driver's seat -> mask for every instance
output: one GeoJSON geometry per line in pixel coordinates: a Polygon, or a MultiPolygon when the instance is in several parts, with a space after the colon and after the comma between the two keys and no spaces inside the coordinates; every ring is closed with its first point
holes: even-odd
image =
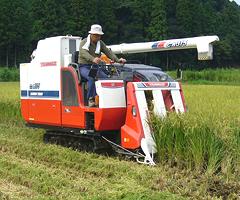
{"type": "Polygon", "coordinates": [[[86,82],[87,80],[82,77],[81,76],[79,68],[78,59],[79,55],[79,51],[75,51],[73,54],[72,59],[72,63],[69,63],[68,67],[69,66],[70,66],[74,68],[76,70],[78,77],[79,84],[83,83],[81,82],[86,82]]]}
{"type": "Polygon", "coordinates": [[[87,83],[86,85],[87,80],[81,76],[78,62],[79,52],[80,51],[75,51],[72,55],[72,63],[71,63],[67,66],[70,66],[74,68],[76,70],[78,78],[78,84],[81,85],[83,93],[84,100],[84,104],[87,105],[87,83]]]}
{"type": "Polygon", "coordinates": [[[78,63],[79,51],[75,51],[73,54],[72,60],[74,63],[78,63]]]}

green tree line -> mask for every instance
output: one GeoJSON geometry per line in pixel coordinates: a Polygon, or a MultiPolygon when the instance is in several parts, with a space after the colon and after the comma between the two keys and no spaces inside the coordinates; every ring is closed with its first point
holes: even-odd
{"type": "Polygon", "coordinates": [[[17,66],[23,62],[29,62],[31,53],[36,47],[38,41],[46,37],[70,34],[76,36],[86,37],[90,28],[91,24],[98,23],[102,25],[105,33],[103,40],[108,44],[113,44],[150,41],[207,35],[219,35],[220,41],[214,47],[214,60],[201,62],[197,61],[197,55],[196,50],[185,50],[138,54],[126,57],[129,59],[136,59],[147,64],[152,64],[160,66],[166,69],[173,69],[180,66],[189,68],[189,66],[199,68],[207,66],[216,67],[228,66],[235,67],[240,66],[240,7],[234,2],[227,0],[103,0],[16,0],[0,0],[0,66],[17,66]]]}

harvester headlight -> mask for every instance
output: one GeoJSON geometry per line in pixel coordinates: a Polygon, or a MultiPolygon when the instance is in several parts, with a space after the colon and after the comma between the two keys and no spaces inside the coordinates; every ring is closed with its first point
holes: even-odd
{"type": "Polygon", "coordinates": [[[132,114],[135,118],[137,115],[137,111],[135,106],[132,106],[132,114]]]}

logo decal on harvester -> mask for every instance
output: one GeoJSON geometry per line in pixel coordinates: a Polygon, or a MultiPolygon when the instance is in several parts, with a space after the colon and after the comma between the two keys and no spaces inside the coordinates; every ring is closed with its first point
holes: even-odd
{"type": "Polygon", "coordinates": [[[40,90],[42,91],[36,90],[21,90],[21,97],[39,98],[45,99],[46,98],[59,98],[59,91],[50,91],[40,90]]]}
{"type": "Polygon", "coordinates": [[[155,49],[165,48],[165,46],[166,42],[164,41],[160,41],[162,42],[157,42],[152,45],[152,48],[155,49]]]}
{"type": "Polygon", "coordinates": [[[123,82],[102,82],[101,85],[102,87],[107,88],[120,88],[124,86],[123,82]]]}
{"type": "Polygon", "coordinates": [[[29,84],[29,89],[40,89],[40,83],[32,83],[34,84],[29,84]]]}
{"type": "Polygon", "coordinates": [[[188,40],[181,40],[174,42],[170,42],[167,44],[167,48],[176,47],[183,47],[187,46],[187,44],[188,40]]]}
{"type": "Polygon", "coordinates": [[[172,82],[145,82],[143,83],[137,83],[137,87],[140,88],[176,88],[176,83],[172,82]]]}
{"type": "Polygon", "coordinates": [[[167,82],[146,82],[148,83],[144,83],[146,87],[168,87],[169,85],[169,83],[167,82]]]}
{"type": "Polygon", "coordinates": [[[33,97],[40,98],[38,97],[43,98],[58,98],[59,96],[59,91],[40,91],[36,90],[38,91],[28,91],[28,95],[29,97],[33,97]]]}
{"type": "Polygon", "coordinates": [[[51,61],[53,62],[42,62],[40,63],[41,67],[43,67],[56,66],[57,64],[57,62],[55,61],[51,61]]]}
{"type": "Polygon", "coordinates": [[[187,46],[188,40],[179,40],[177,41],[172,41],[174,42],[168,41],[170,42],[163,41],[157,42],[152,45],[152,48],[155,49],[167,48],[178,47],[183,47],[187,46]]]}

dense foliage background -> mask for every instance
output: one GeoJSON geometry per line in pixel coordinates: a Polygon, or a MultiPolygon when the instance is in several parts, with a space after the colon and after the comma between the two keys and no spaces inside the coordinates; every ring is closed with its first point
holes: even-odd
{"type": "Polygon", "coordinates": [[[103,0],[7,0],[0,0],[0,66],[18,66],[19,63],[29,61],[32,50],[36,48],[37,41],[43,38],[53,36],[70,34],[85,37],[92,23],[98,23],[102,25],[105,33],[103,40],[108,44],[116,44],[124,42],[138,42],[207,35],[218,35],[221,41],[216,44],[214,54],[214,61],[197,62],[197,54],[195,50],[186,50],[139,54],[126,58],[140,60],[145,63],[157,65],[167,70],[174,69],[180,65],[183,68],[200,68],[208,66],[213,68],[218,67],[238,67],[240,63],[240,7],[234,2],[227,0],[103,0]]]}

